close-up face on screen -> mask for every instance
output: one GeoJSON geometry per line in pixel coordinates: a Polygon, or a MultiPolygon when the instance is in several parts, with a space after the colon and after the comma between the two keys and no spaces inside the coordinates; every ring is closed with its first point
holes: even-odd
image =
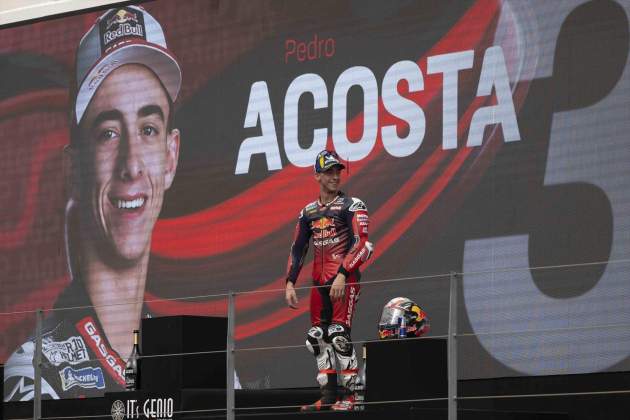
{"type": "MultiPolygon", "coordinates": [[[[327,379],[352,390],[361,356],[358,344],[401,335],[446,337],[456,321],[459,380],[624,371],[630,369],[630,328],[614,328],[630,319],[630,183],[630,101],[628,1],[391,1],[157,0],[118,4],[0,27],[0,136],[3,147],[0,169],[0,363],[4,365],[4,401],[34,399],[36,336],[41,333],[42,399],[94,397],[126,389],[125,366],[134,349],[133,331],[142,329],[142,343],[149,338],[144,322],[165,317],[227,317],[234,312],[235,380],[245,390],[327,386],[327,379]],[[328,348],[337,361],[321,359],[328,348]],[[337,363],[338,378],[326,379],[337,363]]],[[[224,331],[194,327],[197,337],[225,336],[224,331]]]]}

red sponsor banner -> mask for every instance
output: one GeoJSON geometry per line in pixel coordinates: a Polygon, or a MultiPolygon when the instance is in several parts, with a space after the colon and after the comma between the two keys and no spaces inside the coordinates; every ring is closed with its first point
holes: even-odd
{"type": "Polygon", "coordinates": [[[121,358],[110,346],[105,335],[101,332],[93,318],[91,316],[87,316],[76,323],[76,327],[94,353],[98,355],[100,363],[110,375],[113,379],[123,386],[125,385],[124,370],[125,365],[121,358]]]}

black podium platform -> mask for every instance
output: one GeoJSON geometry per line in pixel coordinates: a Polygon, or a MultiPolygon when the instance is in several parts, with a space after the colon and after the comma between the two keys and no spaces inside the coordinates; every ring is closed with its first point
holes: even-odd
{"type": "Polygon", "coordinates": [[[173,316],[171,317],[147,318],[142,320],[142,331],[141,350],[143,356],[141,362],[141,389],[151,391],[177,390],[191,388],[226,388],[226,356],[227,318],[217,317],[185,316],[173,316]]]}
{"type": "MultiPolygon", "coordinates": [[[[367,402],[446,398],[448,393],[447,340],[443,339],[425,338],[421,339],[387,340],[366,343],[367,361],[366,380],[367,384],[366,397],[367,402]]],[[[406,406],[417,406],[421,408],[434,407],[447,408],[447,401],[438,401],[429,403],[405,403],[406,406]]]]}

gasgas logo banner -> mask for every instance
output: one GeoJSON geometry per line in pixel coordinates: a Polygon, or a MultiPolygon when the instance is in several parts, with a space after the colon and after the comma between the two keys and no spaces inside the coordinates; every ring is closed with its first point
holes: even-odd
{"type": "MultiPolygon", "coordinates": [[[[141,4],[162,27],[168,48],[176,57],[182,72],[182,88],[174,106],[173,124],[180,136],[176,172],[153,224],[144,287],[142,312],[157,316],[187,314],[225,316],[226,299],[211,296],[232,290],[261,292],[284,288],[286,263],[298,213],[319,194],[312,172],[316,153],[326,148],[336,151],[346,167],[342,174],[342,190],[366,203],[370,215],[369,232],[375,253],[362,267],[364,281],[463,272],[459,283],[460,333],[531,331],[523,334],[485,334],[461,340],[462,378],[625,370],[630,367],[630,328],[610,328],[630,320],[628,265],[623,262],[630,257],[630,185],[625,181],[630,170],[630,101],[628,1],[584,1],[562,2],[504,0],[360,2],[160,0],[141,4]],[[531,270],[527,267],[574,266],[555,270],[531,270]],[[201,295],[198,299],[164,300],[201,295]]],[[[89,190],[95,172],[85,172],[76,184],[68,183],[63,150],[70,141],[69,113],[76,46],[103,10],[1,29],[0,121],[2,141],[0,196],[1,355],[6,363],[33,331],[35,308],[129,302],[131,296],[111,296],[103,287],[93,288],[80,270],[70,271],[80,252],[117,245],[132,229],[108,230],[89,223],[76,227],[66,208],[74,184],[89,190]],[[87,244],[72,244],[66,253],[64,234],[74,232],[87,244]]],[[[302,296],[298,310],[287,310],[282,293],[257,293],[237,297],[237,347],[300,345],[309,326],[307,294],[302,296]]],[[[394,296],[406,296],[418,303],[430,318],[433,334],[445,334],[448,323],[448,276],[434,281],[363,286],[352,330],[354,339],[375,339],[381,307],[394,296]]],[[[314,364],[307,352],[239,352],[236,367],[243,387],[313,386],[314,364]],[[286,370],[281,358],[290,358],[292,370],[286,370]]],[[[126,35],[149,39],[147,18],[132,6],[111,11],[101,23],[104,45],[126,35]]],[[[125,223],[157,202],[136,191],[106,195],[116,206],[104,205],[103,219],[123,211],[125,223]]],[[[99,319],[104,348],[125,358],[124,329],[113,331],[100,315],[88,311],[72,317],[99,319]]],[[[308,253],[297,285],[307,286],[314,261],[308,253]]],[[[335,227],[322,218],[317,240],[326,241],[335,227]]],[[[138,92],[131,83],[111,97],[117,100],[138,92]]],[[[73,311],[65,311],[48,320],[52,329],[73,311]]],[[[70,331],[53,339],[62,344],[80,333],[70,331]]],[[[107,388],[120,385],[120,378],[106,378],[107,388]]]]}

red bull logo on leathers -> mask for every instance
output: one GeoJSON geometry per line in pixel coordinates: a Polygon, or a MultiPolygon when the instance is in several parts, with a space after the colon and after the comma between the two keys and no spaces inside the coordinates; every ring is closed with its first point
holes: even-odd
{"type": "Polygon", "coordinates": [[[311,224],[311,228],[315,230],[322,230],[330,228],[330,227],[334,227],[334,221],[332,218],[326,217],[321,217],[320,219],[312,221],[311,224]]]}
{"type": "Polygon", "coordinates": [[[319,219],[311,222],[311,227],[313,234],[314,239],[322,239],[331,237],[336,235],[336,231],[333,219],[328,217],[322,217],[319,219]]]}

